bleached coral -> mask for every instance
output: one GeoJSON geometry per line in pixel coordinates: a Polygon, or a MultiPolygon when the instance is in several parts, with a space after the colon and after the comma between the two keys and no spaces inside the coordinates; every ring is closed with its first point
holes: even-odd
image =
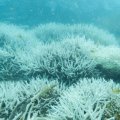
{"type": "Polygon", "coordinates": [[[109,46],[105,46],[107,47],[101,46],[95,47],[94,51],[90,53],[91,57],[95,59],[94,60],[97,62],[98,66],[98,68],[102,73],[103,71],[104,77],[109,78],[116,80],[119,80],[120,74],[120,60],[119,62],[120,58],[120,53],[119,55],[120,51],[120,48],[116,46],[112,46],[113,45],[109,46]]]}
{"type": "MultiPolygon", "coordinates": [[[[28,61],[27,63],[29,67],[27,68],[30,69],[30,68],[34,71],[39,75],[45,74],[46,76],[56,78],[68,83],[68,82],[72,82],[70,83],[77,81],[79,78],[86,77],[96,76],[99,75],[98,71],[95,69],[96,63],[91,57],[88,56],[89,52],[85,50],[85,44],[89,44],[84,38],[80,38],[80,36],[77,40],[77,38],[70,39],[66,39],[60,42],[54,43],[56,42],[51,43],[51,44],[39,46],[39,45],[32,49],[33,53],[33,61],[31,62],[28,61]]],[[[35,74],[31,75],[34,76],[35,74]]]]}
{"type": "Polygon", "coordinates": [[[36,27],[32,30],[36,37],[42,41],[47,42],[56,41],[60,41],[65,38],[68,37],[75,36],[73,37],[78,36],[82,37],[84,36],[87,38],[85,39],[90,39],[94,41],[96,44],[107,45],[118,45],[117,40],[114,35],[105,30],[99,28],[93,25],[81,24],[72,24],[74,25],[66,24],[68,25],[64,24],[49,23],[49,24],[42,25],[44,24],[42,24],[36,27]]]}
{"type": "MultiPolygon", "coordinates": [[[[74,25],[52,24],[41,25],[37,27],[30,30],[26,28],[13,25],[5,24],[0,23],[0,46],[2,50],[7,52],[11,57],[9,61],[6,57],[9,62],[10,67],[5,65],[8,71],[8,77],[4,78],[5,74],[1,75],[0,80],[7,80],[11,79],[15,80],[17,78],[14,76],[19,76],[19,79],[28,79],[34,77],[41,76],[39,77],[45,76],[49,78],[57,78],[63,81],[66,79],[66,82],[73,82],[82,77],[88,77],[99,76],[98,71],[100,72],[106,70],[107,77],[109,74],[109,68],[115,68],[118,73],[116,76],[120,77],[119,72],[119,67],[117,67],[119,63],[119,59],[116,53],[119,53],[117,48],[115,45],[114,54],[110,54],[109,50],[112,51],[111,46],[112,44],[117,45],[117,39],[111,34],[94,26],[90,25],[80,25],[82,24],[74,25]],[[48,42],[50,38],[51,42],[47,44],[42,42],[42,39],[44,39],[48,42]],[[13,74],[13,72],[16,73],[14,68],[17,68],[17,75],[13,74]],[[115,58],[109,62],[109,61],[112,56],[115,58]],[[105,50],[106,54],[102,54],[105,50]],[[110,58],[106,60],[106,56],[110,58]],[[97,73],[96,73],[96,67],[98,69],[97,73]]],[[[5,73],[1,68],[0,72],[5,73]]],[[[112,76],[114,71],[110,71],[112,76]]],[[[107,78],[115,78],[111,76],[107,78]]]]}
{"type": "MultiPolygon", "coordinates": [[[[64,91],[63,95],[60,98],[56,106],[52,106],[51,111],[50,109],[49,114],[47,120],[102,120],[102,119],[104,120],[109,118],[116,117],[116,115],[115,111],[120,109],[120,105],[119,107],[116,105],[120,103],[120,93],[117,94],[113,92],[113,89],[120,88],[120,87],[119,83],[117,86],[113,81],[108,81],[108,82],[103,79],[83,79],[75,85],[72,85],[68,90],[64,91]],[[114,102],[114,106],[110,106],[110,102],[111,103],[114,102]],[[114,115],[113,113],[111,114],[110,110],[114,110],[114,115]],[[109,114],[109,116],[107,115],[105,114],[109,114]],[[108,107],[109,106],[111,107],[108,107]]],[[[119,114],[119,110],[117,114],[118,116],[119,114]]]]}
{"type": "Polygon", "coordinates": [[[52,24],[41,25],[37,27],[30,30],[13,25],[0,24],[0,119],[11,120],[16,120],[20,119],[27,120],[95,120],[118,119],[120,115],[120,86],[118,83],[117,85],[111,80],[106,81],[106,80],[101,78],[97,79],[102,72],[104,77],[109,78],[119,78],[120,74],[120,63],[119,61],[120,57],[119,53],[120,49],[115,36],[103,30],[91,25],[74,25],[52,24]],[[61,83],[67,83],[64,89],[60,87],[61,83]],[[58,80],[51,81],[53,78],[58,80]],[[49,78],[49,82],[47,79],[44,78],[49,78]],[[41,79],[37,78],[40,77],[41,79]]]}
{"type": "Polygon", "coordinates": [[[5,82],[0,82],[0,119],[4,118],[6,120],[11,120],[15,119],[15,120],[19,118],[24,119],[27,117],[27,118],[32,117],[33,113],[35,113],[38,117],[43,116],[43,114],[46,114],[47,110],[50,106],[57,98],[60,93],[61,95],[62,90],[59,89],[59,86],[57,81],[53,81],[49,82],[49,81],[45,79],[41,79],[37,78],[39,79],[33,79],[29,82],[31,83],[24,82],[18,81],[20,82],[15,82],[9,81],[5,82]]]}

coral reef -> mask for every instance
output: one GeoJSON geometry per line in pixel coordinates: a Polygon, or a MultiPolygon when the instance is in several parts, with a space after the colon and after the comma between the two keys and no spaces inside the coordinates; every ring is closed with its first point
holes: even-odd
{"type": "Polygon", "coordinates": [[[0,120],[112,120],[120,120],[120,84],[119,80],[120,76],[120,47],[117,38],[112,34],[106,31],[96,27],[92,25],[86,25],[82,24],[68,25],[58,24],[52,23],[44,25],[40,25],[34,28],[26,28],[9,24],[0,23],[0,120]]]}
{"type": "Polygon", "coordinates": [[[113,89],[120,89],[120,85],[116,85],[113,81],[110,81],[108,82],[103,79],[95,79],[91,78],[93,79],[84,79],[79,81],[76,85],[72,85],[68,90],[64,91],[63,96],[62,94],[59,100],[56,104],[57,104],[56,106],[52,106],[51,111],[50,109],[49,114],[47,120],[104,120],[109,119],[113,117],[116,119],[114,120],[118,120],[120,119],[116,118],[120,116],[120,93],[117,93],[113,92],[113,89]]]}
{"type": "Polygon", "coordinates": [[[4,118],[6,120],[19,120],[23,119],[24,120],[28,120],[35,114],[39,117],[41,117],[47,114],[48,107],[49,109],[51,105],[55,105],[55,100],[57,100],[62,91],[62,88],[61,91],[59,87],[57,81],[53,81],[49,82],[49,81],[45,79],[41,79],[37,78],[36,80],[31,79],[30,83],[25,82],[12,82],[8,81],[0,83],[0,119],[4,118]]]}

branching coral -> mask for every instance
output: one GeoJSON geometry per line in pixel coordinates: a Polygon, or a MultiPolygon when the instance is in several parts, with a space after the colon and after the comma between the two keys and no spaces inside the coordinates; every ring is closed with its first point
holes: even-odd
{"type": "MultiPolygon", "coordinates": [[[[114,55],[115,60],[109,62],[109,60],[105,58],[107,54],[103,56],[102,52],[112,50],[110,45],[117,43],[116,38],[114,36],[91,25],[73,25],[51,24],[41,25],[40,27],[30,30],[21,28],[17,26],[12,25],[0,24],[0,33],[1,49],[8,52],[11,57],[10,59],[10,63],[5,64],[6,69],[11,71],[6,79],[10,80],[8,79],[11,73],[12,77],[9,78],[15,80],[16,79],[28,79],[32,77],[37,77],[37,76],[41,77],[45,76],[48,78],[56,78],[67,83],[71,83],[76,82],[79,78],[88,77],[98,77],[98,72],[99,71],[106,74],[103,74],[103,76],[108,76],[105,78],[111,78],[115,79],[119,77],[119,67],[117,67],[120,61],[115,61],[119,59],[119,57],[116,59],[117,54],[114,55]],[[51,42],[47,44],[41,41],[42,37],[46,37],[45,38],[47,42],[49,38],[52,31],[56,35],[50,38],[51,42]],[[114,78],[114,70],[112,69],[116,69],[116,78],[114,78]],[[13,71],[18,71],[16,72],[13,71]]],[[[3,76],[6,76],[5,72],[1,68],[1,73],[3,73],[3,76]]],[[[112,57],[109,53],[107,57],[111,58],[112,57]]],[[[116,48],[114,51],[115,52],[119,51],[116,48]]],[[[1,76],[2,81],[5,78],[1,76]]]]}
{"type": "Polygon", "coordinates": [[[37,117],[41,117],[46,115],[48,110],[50,106],[55,104],[54,101],[57,100],[60,93],[60,92],[57,81],[48,82],[47,80],[39,79],[35,80],[31,80],[31,82],[30,83],[18,82],[19,83],[11,82],[1,83],[0,88],[1,93],[0,98],[0,116],[1,120],[3,118],[6,120],[17,120],[19,119],[28,120],[28,118],[32,118],[34,113],[37,117]]]}
{"type": "Polygon", "coordinates": [[[77,36],[81,37],[85,36],[87,40],[89,39],[93,40],[96,44],[109,45],[117,45],[117,41],[114,35],[102,29],[95,27],[97,26],[82,24],[76,24],[72,25],[68,24],[64,24],[48,23],[50,24],[40,25],[38,26],[32,30],[36,37],[41,41],[46,42],[44,43],[55,41],[60,41],[65,38],[67,37],[71,38],[71,36],[73,37],[77,36]]]}
{"type": "Polygon", "coordinates": [[[25,72],[22,68],[21,70],[21,64],[23,63],[18,62],[15,57],[15,56],[4,50],[0,50],[0,81],[15,80],[19,80],[23,79],[27,80],[28,79],[26,75],[25,76],[25,72]]]}
{"type": "MultiPolygon", "coordinates": [[[[71,86],[68,90],[67,89],[61,97],[60,98],[58,103],[57,101],[57,106],[52,106],[52,108],[50,111],[47,119],[50,120],[105,120],[109,118],[116,117],[116,114],[119,115],[120,106],[117,105],[120,103],[120,94],[114,94],[112,91],[112,89],[118,87],[118,85],[114,85],[116,84],[111,81],[108,82],[103,79],[82,79],[84,80],[80,80],[80,82],[75,85],[71,86]],[[110,112],[111,110],[115,112],[110,112]],[[107,116],[109,113],[109,117],[107,116]]],[[[117,120],[119,120],[118,118],[117,120]]],[[[120,85],[119,86],[120,88],[120,85]]]]}
{"type": "Polygon", "coordinates": [[[0,24],[0,92],[0,119],[9,120],[99,120],[114,119],[119,120],[120,114],[120,87],[118,83],[118,86],[112,81],[108,79],[108,78],[119,79],[120,74],[120,70],[119,68],[120,64],[119,60],[120,56],[119,54],[120,50],[115,37],[107,32],[91,25],[72,25],[52,24],[42,25],[38,27],[31,30],[20,28],[16,26],[12,25],[0,24]],[[65,90],[60,88],[61,83],[65,85],[65,90]],[[107,82],[105,79],[99,78],[99,76],[107,78],[107,82]],[[56,81],[52,81],[53,78],[56,81]],[[47,78],[47,80],[42,78],[47,78]]]}

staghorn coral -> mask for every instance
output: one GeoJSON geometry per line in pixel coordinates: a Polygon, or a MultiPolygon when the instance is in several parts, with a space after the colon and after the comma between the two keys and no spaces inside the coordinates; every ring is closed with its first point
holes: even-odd
{"type": "MultiPolygon", "coordinates": [[[[9,62],[5,63],[6,69],[8,64],[11,66],[13,66],[9,76],[12,75],[11,79],[15,80],[16,79],[20,80],[21,79],[25,79],[27,80],[33,77],[46,77],[50,79],[52,78],[59,79],[60,82],[63,81],[71,84],[76,81],[80,78],[87,77],[98,77],[99,74],[108,79],[112,78],[113,79],[118,79],[120,75],[119,70],[119,58],[118,51],[120,51],[118,46],[112,46],[112,44],[116,45],[117,40],[113,35],[106,32],[105,31],[91,25],[70,25],[56,24],[52,24],[40,25],[37,29],[37,27],[30,30],[13,25],[5,24],[0,24],[1,28],[0,29],[0,39],[1,49],[8,52],[11,57],[9,62]],[[49,37],[52,41],[46,44],[42,42],[42,37],[49,41],[49,37]],[[52,31],[57,37],[50,37],[52,31]],[[17,68],[17,73],[19,74],[14,74],[14,68],[17,68]],[[110,54],[113,50],[115,54],[110,54]],[[57,28],[56,33],[53,29],[57,28]],[[115,57],[112,60],[111,57],[115,57]],[[105,53],[104,55],[101,53],[105,53]]],[[[5,77],[7,73],[1,70],[1,74],[2,72],[5,77]]],[[[8,76],[5,80],[9,80],[8,76]]],[[[8,66],[8,70],[10,67],[8,66]]]]}
{"type": "Polygon", "coordinates": [[[49,24],[42,25],[44,24],[42,24],[38,26],[33,29],[32,30],[35,36],[41,41],[46,42],[44,43],[55,41],[60,41],[64,39],[65,38],[69,37],[69,38],[78,36],[81,37],[85,36],[85,37],[87,40],[90,39],[96,43],[96,44],[107,45],[114,45],[112,44],[116,45],[118,44],[117,40],[114,35],[109,33],[109,32],[92,25],[82,24],[74,24],[72,25],[68,24],[64,24],[49,23],[49,24]]]}
{"type": "Polygon", "coordinates": [[[55,103],[58,105],[53,106],[49,112],[48,117],[47,116],[46,120],[104,120],[109,119],[114,117],[117,120],[119,120],[118,117],[120,113],[120,94],[117,94],[113,93],[113,89],[115,89],[120,88],[120,84],[117,84],[117,85],[112,81],[105,81],[105,79],[95,79],[91,78],[93,79],[85,79],[81,80],[76,84],[71,86],[68,90],[64,91],[63,95],[58,99],[60,100],[55,103]]]}
{"type": "Polygon", "coordinates": [[[119,95],[120,86],[116,87],[115,83],[107,78],[119,79],[120,74],[119,65],[119,53],[120,49],[119,46],[115,46],[117,42],[115,37],[111,34],[92,26],[82,25],[63,25],[49,24],[40,26],[40,27],[29,30],[12,25],[0,25],[0,82],[0,119],[9,120],[76,120],[98,120],[115,119],[119,120],[120,102],[120,93],[119,95]],[[59,89],[60,83],[66,83],[66,90],[59,89]],[[97,79],[100,75],[105,77],[109,81],[99,78],[97,79]],[[52,81],[50,82],[53,78],[57,79],[57,83],[52,81]],[[49,81],[42,79],[47,77],[49,81]],[[54,31],[55,27],[58,30],[54,31]],[[36,78],[40,77],[41,79],[36,78]]]}
{"type": "Polygon", "coordinates": [[[68,84],[71,84],[75,82],[80,78],[87,77],[96,77],[99,75],[99,71],[95,68],[96,66],[96,62],[90,57],[89,56],[89,52],[86,51],[84,47],[85,45],[86,44],[90,44],[86,42],[84,38],[79,38],[79,37],[77,38],[63,40],[62,42],[56,42],[58,43],[53,42],[53,43],[47,45],[37,46],[32,50],[33,52],[34,58],[33,56],[33,61],[29,63],[29,61],[27,62],[28,66],[28,71],[30,71],[30,76],[35,76],[33,77],[40,76],[46,76],[49,78],[57,78],[61,83],[61,81],[68,84]]]}
{"type": "Polygon", "coordinates": [[[54,105],[54,101],[58,99],[59,95],[62,91],[59,91],[59,89],[57,81],[53,81],[49,82],[46,80],[40,79],[36,79],[38,80],[31,80],[31,82],[30,83],[18,82],[7,82],[1,83],[0,88],[1,93],[0,98],[0,119],[4,118],[6,120],[22,120],[20,119],[27,120],[33,117],[33,114],[37,115],[37,117],[44,116],[48,113],[47,112],[51,105],[54,105]]]}

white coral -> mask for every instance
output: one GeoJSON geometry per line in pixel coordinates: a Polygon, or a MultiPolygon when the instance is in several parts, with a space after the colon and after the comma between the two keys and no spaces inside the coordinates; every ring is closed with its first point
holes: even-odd
{"type": "MultiPolygon", "coordinates": [[[[80,80],[80,82],[75,85],[71,86],[68,90],[66,90],[57,103],[57,106],[53,106],[49,113],[48,118],[50,120],[70,120],[68,119],[77,120],[101,120],[104,115],[106,111],[106,107],[110,102],[114,101],[114,97],[116,99],[115,104],[118,104],[120,100],[120,94],[115,95],[112,91],[113,87],[114,89],[116,88],[116,84],[112,81],[110,81],[108,82],[103,79],[82,79],[84,80],[80,80]]],[[[113,115],[112,117],[114,117],[113,115]]],[[[120,85],[119,86],[120,88],[120,85]]]]}

